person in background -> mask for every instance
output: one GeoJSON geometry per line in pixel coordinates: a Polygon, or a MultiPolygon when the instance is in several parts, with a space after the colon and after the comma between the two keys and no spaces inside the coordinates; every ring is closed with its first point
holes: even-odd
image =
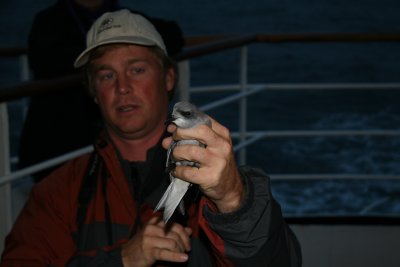
{"type": "Polygon", "coordinates": [[[169,104],[174,94],[177,76],[176,64],[168,55],[163,39],[149,21],[142,16],[125,10],[103,14],[93,25],[88,34],[87,48],[79,55],[75,62],[76,68],[83,68],[91,94],[99,107],[104,121],[104,127],[94,145],[94,151],[70,161],[34,186],[27,202],[6,239],[5,247],[0,264],[1,267],[16,266],[252,266],[273,266],[280,267],[301,265],[301,251],[295,235],[284,221],[279,204],[273,198],[268,177],[262,171],[248,167],[237,167],[229,130],[211,117],[211,127],[203,124],[186,130],[165,124],[169,116],[169,104]],[[184,198],[185,214],[175,213],[166,225],[162,218],[162,213],[153,211],[169,184],[169,175],[165,172],[166,150],[173,141],[196,138],[206,145],[180,145],[173,150],[173,157],[177,160],[189,160],[199,163],[195,166],[176,166],[172,175],[194,184],[184,198]]]}
{"type": "MultiPolygon", "coordinates": [[[[23,168],[92,144],[97,133],[101,127],[101,117],[97,107],[92,100],[87,91],[83,90],[84,85],[73,88],[66,88],[62,91],[32,96],[30,102],[19,143],[19,168],[23,168]]],[[[74,59],[85,48],[86,34],[93,22],[105,12],[119,10],[120,6],[117,0],[58,0],[54,5],[47,8],[37,14],[34,19],[28,41],[28,60],[35,80],[46,80],[78,73],[73,66],[74,59]]],[[[175,22],[157,18],[149,18],[166,40],[168,53],[172,56],[180,52],[184,44],[182,32],[175,22]]],[[[37,182],[54,170],[57,166],[33,174],[33,179],[37,182]]]]}

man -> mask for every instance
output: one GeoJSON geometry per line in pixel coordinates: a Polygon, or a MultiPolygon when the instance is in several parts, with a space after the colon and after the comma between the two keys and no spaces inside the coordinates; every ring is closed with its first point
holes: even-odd
{"type": "MultiPolygon", "coordinates": [[[[101,116],[96,105],[89,96],[83,85],[66,88],[66,90],[31,96],[29,106],[19,142],[19,168],[24,168],[92,144],[101,126],[101,116]]],[[[77,70],[73,66],[74,61],[85,47],[86,34],[95,20],[106,12],[115,11],[121,8],[118,0],[58,0],[53,4],[37,13],[33,21],[28,41],[28,53],[29,65],[35,80],[43,80],[59,78],[68,75],[76,74],[77,70]]],[[[153,17],[148,18],[164,38],[166,47],[169,55],[173,56],[180,52],[183,45],[183,36],[179,26],[175,21],[153,17]]],[[[38,182],[59,166],[55,166],[32,174],[34,181],[38,182]]]]}
{"type": "Polygon", "coordinates": [[[178,129],[171,124],[167,128],[164,124],[168,117],[168,105],[174,90],[177,77],[175,65],[168,57],[162,38],[147,20],[126,10],[103,14],[95,23],[87,34],[87,48],[74,63],[76,67],[85,67],[88,87],[100,109],[104,120],[105,129],[96,142],[94,152],[71,161],[53,173],[34,187],[27,204],[22,211],[6,241],[6,246],[0,266],[150,266],[182,264],[192,266],[297,266],[302,263],[297,240],[283,220],[279,206],[272,198],[267,177],[258,171],[248,168],[238,168],[235,163],[229,131],[212,118],[211,127],[200,125],[191,129],[178,129]],[[187,160],[198,162],[200,167],[176,166],[173,176],[198,185],[191,187],[185,198],[185,216],[176,212],[166,225],[160,212],[154,212],[154,208],[168,186],[169,179],[164,170],[167,148],[173,140],[198,139],[207,146],[183,145],[175,147],[173,155],[176,160],[187,160]]]}

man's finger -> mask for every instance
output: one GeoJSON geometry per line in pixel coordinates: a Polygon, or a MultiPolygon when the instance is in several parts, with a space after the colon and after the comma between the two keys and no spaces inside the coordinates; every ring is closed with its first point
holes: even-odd
{"type": "Polygon", "coordinates": [[[154,258],[161,261],[181,262],[186,262],[188,259],[188,255],[185,253],[180,252],[176,252],[160,248],[156,248],[154,252],[154,258]]]}

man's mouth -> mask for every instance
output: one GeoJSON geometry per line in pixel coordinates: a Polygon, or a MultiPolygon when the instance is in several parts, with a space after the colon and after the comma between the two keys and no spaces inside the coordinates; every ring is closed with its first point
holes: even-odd
{"type": "Polygon", "coordinates": [[[118,112],[129,112],[134,110],[138,108],[138,106],[134,105],[124,105],[122,106],[121,106],[117,108],[118,112]]]}

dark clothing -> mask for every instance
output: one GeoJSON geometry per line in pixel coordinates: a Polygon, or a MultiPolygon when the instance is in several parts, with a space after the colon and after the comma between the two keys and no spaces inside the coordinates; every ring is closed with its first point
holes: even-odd
{"type": "MultiPolygon", "coordinates": [[[[102,124],[100,113],[97,106],[87,92],[83,85],[75,88],[67,88],[61,92],[50,93],[31,97],[29,107],[21,135],[19,147],[19,167],[22,168],[83,147],[92,144],[96,135],[102,124]]],[[[96,12],[91,12],[75,4],[73,0],[58,0],[56,4],[38,13],[33,22],[28,42],[28,58],[35,80],[50,79],[77,73],[73,66],[74,59],[86,48],[86,33],[95,19],[105,12],[120,9],[116,0],[105,0],[102,6],[96,12]]],[[[156,18],[149,18],[164,38],[168,52],[173,55],[181,51],[183,44],[183,38],[181,30],[175,22],[156,18]]],[[[54,168],[34,174],[36,182],[51,172],[54,168]]]]}
{"type": "MultiPolygon", "coordinates": [[[[66,164],[34,187],[28,200],[7,239],[0,267],[17,266],[122,266],[121,257],[121,245],[129,240],[144,223],[154,216],[154,208],[168,185],[169,179],[164,170],[166,152],[159,143],[149,154],[146,163],[134,164],[133,169],[142,169],[138,172],[131,170],[132,164],[121,159],[111,143],[103,136],[98,141],[94,153],[82,156],[66,164]],[[145,193],[138,195],[139,191],[145,193]]],[[[212,203],[195,186],[185,199],[187,216],[171,217],[194,230],[191,239],[192,247],[187,264],[178,266],[273,266],[280,267],[301,265],[300,248],[295,237],[284,221],[279,206],[271,195],[269,180],[262,172],[244,166],[240,171],[246,187],[246,197],[243,205],[238,211],[227,214],[219,214],[212,203]]],[[[157,265],[169,265],[164,262],[157,265]]]]}

